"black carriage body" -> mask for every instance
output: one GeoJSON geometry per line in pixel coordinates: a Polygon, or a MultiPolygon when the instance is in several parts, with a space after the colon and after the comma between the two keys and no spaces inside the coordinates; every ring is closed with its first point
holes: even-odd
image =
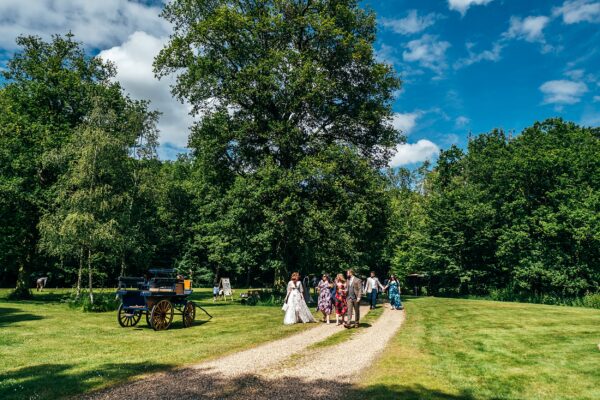
{"type": "Polygon", "coordinates": [[[136,326],[142,315],[146,315],[146,321],[153,329],[158,330],[168,329],[172,322],[174,315],[182,315],[184,327],[189,327],[194,323],[196,305],[187,298],[192,294],[191,281],[177,277],[174,270],[166,269],[153,269],[149,271],[153,276],[149,279],[138,277],[120,277],[117,294],[121,301],[118,312],[118,321],[121,326],[126,327],[136,326]]]}

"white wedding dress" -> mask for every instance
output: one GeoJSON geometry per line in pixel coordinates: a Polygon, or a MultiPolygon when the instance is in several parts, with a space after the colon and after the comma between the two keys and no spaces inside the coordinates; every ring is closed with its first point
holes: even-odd
{"type": "Polygon", "coordinates": [[[302,284],[299,282],[289,281],[287,288],[286,302],[282,308],[285,312],[284,321],[285,326],[300,322],[305,323],[312,322],[316,322],[312,314],[307,306],[303,296],[303,291],[302,284]]]}

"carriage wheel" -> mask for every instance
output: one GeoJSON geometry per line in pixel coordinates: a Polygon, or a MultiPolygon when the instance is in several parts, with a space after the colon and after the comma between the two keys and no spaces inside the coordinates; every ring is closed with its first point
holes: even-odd
{"type": "Polygon", "coordinates": [[[174,311],[172,304],[169,300],[160,300],[157,304],[153,306],[150,318],[151,323],[154,330],[163,330],[168,329],[173,319],[174,311]]]}
{"type": "Polygon", "coordinates": [[[141,312],[125,310],[122,303],[121,303],[118,309],[118,321],[121,327],[133,327],[138,323],[141,318],[141,312]]]}
{"type": "Polygon", "coordinates": [[[183,317],[183,324],[185,328],[192,326],[193,323],[195,319],[196,308],[194,302],[190,301],[188,301],[185,305],[182,315],[183,317]]]}

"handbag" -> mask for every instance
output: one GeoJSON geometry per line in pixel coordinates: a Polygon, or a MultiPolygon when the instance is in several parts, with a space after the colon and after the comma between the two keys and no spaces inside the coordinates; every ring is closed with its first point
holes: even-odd
{"type": "Polygon", "coordinates": [[[283,311],[287,311],[289,306],[287,303],[287,302],[283,304],[282,309],[283,311]]]}

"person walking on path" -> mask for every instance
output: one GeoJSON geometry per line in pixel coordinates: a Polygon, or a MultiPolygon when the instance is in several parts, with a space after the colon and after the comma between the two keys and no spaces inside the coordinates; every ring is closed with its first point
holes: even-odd
{"type": "Polygon", "coordinates": [[[336,289],[335,296],[336,322],[337,325],[340,325],[344,323],[344,319],[347,312],[347,289],[346,280],[342,274],[337,274],[335,281],[335,285],[336,289]]]}
{"type": "Polygon", "coordinates": [[[332,299],[331,294],[331,288],[332,284],[328,276],[324,274],[321,281],[318,283],[317,288],[319,293],[317,310],[323,312],[323,322],[330,323],[330,315],[332,311],[333,307],[332,299]]]}
{"type": "Polygon", "coordinates": [[[376,276],[375,271],[370,271],[370,277],[366,279],[365,290],[370,305],[370,309],[376,308],[378,294],[379,290],[383,291],[384,287],[376,276]]]}
{"type": "Polygon", "coordinates": [[[348,282],[347,297],[348,308],[347,313],[347,320],[345,326],[347,328],[358,327],[360,322],[360,302],[362,294],[361,291],[362,285],[360,279],[354,276],[354,271],[351,269],[347,271],[348,282]],[[354,312],[354,322],[352,322],[352,316],[354,312]]]}
{"type": "Polygon", "coordinates": [[[287,294],[282,308],[285,313],[284,320],[284,325],[291,325],[300,322],[305,323],[312,322],[316,322],[304,300],[303,287],[300,281],[300,276],[298,272],[294,272],[292,275],[287,287],[287,294]]]}
{"type": "Polygon", "coordinates": [[[399,282],[395,276],[396,275],[391,275],[388,283],[383,290],[387,289],[391,307],[394,310],[402,310],[403,307],[400,296],[400,286],[399,282]]]}

